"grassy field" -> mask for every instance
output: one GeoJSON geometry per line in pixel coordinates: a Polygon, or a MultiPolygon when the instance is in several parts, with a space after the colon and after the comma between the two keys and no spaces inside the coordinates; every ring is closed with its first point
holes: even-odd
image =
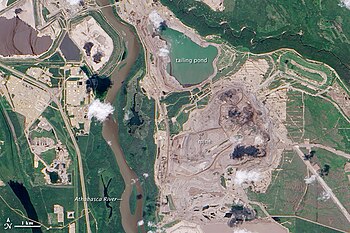
{"type": "Polygon", "coordinates": [[[0,166],[1,173],[0,174],[0,179],[6,182],[7,181],[13,179],[19,178],[23,181],[22,173],[22,169],[19,165],[19,161],[18,154],[10,128],[6,120],[5,115],[5,111],[2,104],[6,101],[0,96],[1,103],[0,108],[1,112],[0,117],[0,127],[1,131],[0,138],[1,142],[0,157],[1,161],[0,166]]]}
{"type": "MultiPolygon", "coordinates": [[[[33,168],[33,158],[23,132],[23,128],[24,118],[21,116],[3,107],[5,102],[3,98],[1,101],[0,130],[0,140],[4,141],[4,145],[1,146],[0,155],[0,179],[6,183],[12,180],[23,183],[29,194],[32,203],[37,212],[39,221],[46,226],[49,226],[48,214],[53,215],[53,205],[58,204],[64,207],[65,210],[74,210],[78,208],[74,202],[74,197],[75,189],[73,186],[67,187],[47,187],[43,182],[42,176],[40,176],[40,168],[36,169],[33,168]],[[14,142],[13,136],[4,115],[5,110],[8,114],[15,129],[15,133],[18,140],[19,153],[14,142]]],[[[5,219],[8,217],[17,224],[24,219],[19,215],[26,215],[25,210],[8,185],[0,188],[0,200],[1,204],[0,219],[5,219]]],[[[67,230],[52,229],[52,232],[64,232],[67,230]]],[[[52,227],[58,226],[53,218],[52,227]]],[[[65,223],[72,221],[65,218],[65,223]]],[[[77,184],[76,188],[79,188],[79,184],[77,184]]]]}
{"type": "Polygon", "coordinates": [[[70,139],[70,137],[68,133],[65,129],[66,128],[63,120],[59,112],[51,108],[47,108],[43,113],[42,116],[44,116],[50,123],[54,128],[56,132],[58,139],[67,147],[68,151],[72,154],[74,150],[74,147],[70,139]]]}
{"type": "Polygon", "coordinates": [[[324,88],[332,84],[332,83],[336,77],[336,74],[326,66],[323,64],[319,64],[310,62],[299,56],[293,52],[286,52],[281,56],[279,64],[281,70],[285,70],[285,66],[292,70],[297,74],[301,76],[298,77],[303,81],[307,82],[312,85],[324,88]],[[324,79],[318,72],[324,73],[327,78],[324,85],[316,85],[321,83],[324,79]],[[291,61],[295,61],[296,65],[293,65],[291,61]]]}
{"type": "Polygon", "coordinates": [[[282,159],[279,168],[282,171],[277,171],[273,172],[272,181],[266,193],[262,194],[257,194],[249,191],[249,199],[256,201],[261,202],[267,205],[267,211],[272,215],[283,215],[294,214],[297,208],[299,203],[303,196],[304,192],[306,186],[303,179],[305,178],[306,174],[306,167],[297,155],[292,151],[284,151],[282,159]]]}
{"type": "MultiPolygon", "coordinates": [[[[87,192],[87,196],[94,197],[104,197],[104,189],[102,179],[104,180],[105,184],[111,179],[111,183],[108,189],[108,196],[114,198],[120,198],[122,193],[124,190],[124,183],[120,173],[113,153],[108,145],[102,136],[102,127],[100,123],[92,122],[89,136],[78,137],[78,143],[82,153],[84,168],[84,174],[86,182],[87,192]]],[[[106,202],[89,202],[89,207],[92,211],[92,216],[91,221],[96,221],[98,226],[98,232],[111,232],[114,230],[117,232],[122,232],[120,209],[119,210],[120,203],[118,201],[110,203],[113,209],[111,218],[109,217],[110,209],[106,207],[106,202]]]]}
{"type": "Polygon", "coordinates": [[[179,110],[183,105],[191,103],[191,98],[190,100],[191,92],[187,91],[184,92],[174,92],[165,97],[161,102],[164,102],[168,107],[168,116],[172,117],[176,115],[179,110]]]}
{"type": "Polygon", "coordinates": [[[306,191],[300,204],[296,210],[295,215],[332,227],[339,229],[345,230],[349,230],[349,224],[347,220],[335,204],[331,199],[321,199],[324,195],[324,190],[321,185],[315,182],[314,184],[308,185],[306,191]]]}
{"type": "MultiPolygon", "coordinates": [[[[266,210],[273,216],[283,215],[298,216],[329,226],[344,230],[349,230],[348,222],[331,199],[325,200],[321,199],[324,190],[317,182],[310,185],[305,184],[304,178],[308,176],[304,162],[292,151],[285,151],[280,164],[277,170],[273,172],[272,182],[269,187],[266,193],[256,194],[258,193],[248,192],[249,198],[251,200],[263,203],[267,206],[266,210]]],[[[305,231],[293,231],[297,233],[305,231]]]]}
{"type": "Polygon", "coordinates": [[[289,137],[295,142],[302,142],[306,139],[310,139],[310,143],[317,143],[332,147],[346,152],[350,152],[350,143],[347,138],[348,131],[344,129],[350,128],[346,120],[333,104],[325,99],[294,91],[287,91],[288,98],[287,107],[287,118],[286,125],[289,137]]]}
{"type": "Polygon", "coordinates": [[[134,215],[136,210],[137,194],[137,190],[135,185],[133,185],[132,192],[130,196],[129,203],[131,213],[134,215]]]}
{"type": "Polygon", "coordinates": [[[7,2],[7,6],[9,6],[19,0],[8,0],[7,2]]]}
{"type": "Polygon", "coordinates": [[[344,167],[347,162],[350,162],[349,160],[338,155],[332,153],[326,150],[315,148],[312,149],[316,151],[316,155],[313,159],[313,162],[316,162],[321,168],[327,163],[330,167],[330,171],[329,175],[324,177],[324,179],[329,186],[330,186],[337,197],[348,211],[350,211],[350,182],[344,170],[344,167]]]}
{"type": "Polygon", "coordinates": [[[62,63],[62,66],[65,62],[64,58],[60,55],[61,54],[57,52],[55,53],[47,59],[47,62],[49,62],[62,63]]]}
{"type": "Polygon", "coordinates": [[[288,91],[287,94],[288,98],[286,111],[287,113],[286,126],[288,130],[288,136],[295,142],[301,142],[303,138],[303,107],[304,109],[303,98],[304,98],[302,93],[295,91],[288,91]]]}
{"type": "Polygon", "coordinates": [[[49,149],[51,150],[46,151],[41,154],[41,158],[48,164],[51,164],[56,157],[56,151],[53,149],[49,149]]]}
{"type": "Polygon", "coordinates": [[[179,133],[183,128],[183,124],[187,122],[191,111],[195,109],[200,109],[206,107],[209,102],[211,95],[211,91],[209,85],[206,85],[200,89],[196,87],[194,90],[181,92],[175,92],[171,93],[160,101],[165,104],[167,108],[167,114],[169,123],[170,133],[171,135],[175,135],[179,133]]]}
{"type": "Polygon", "coordinates": [[[341,232],[330,228],[324,227],[320,225],[316,224],[297,218],[292,217],[288,218],[284,217],[285,218],[279,218],[279,223],[282,223],[282,225],[288,228],[290,232],[291,233],[339,233],[341,232]]]}
{"type": "Polygon", "coordinates": [[[305,105],[305,133],[304,138],[309,138],[311,142],[315,143],[319,143],[328,146],[341,150],[349,152],[350,150],[350,143],[343,134],[343,131],[339,130],[339,128],[348,128],[349,125],[338,110],[329,102],[323,99],[316,97],[305,95],[304,101],[305,105]]]}

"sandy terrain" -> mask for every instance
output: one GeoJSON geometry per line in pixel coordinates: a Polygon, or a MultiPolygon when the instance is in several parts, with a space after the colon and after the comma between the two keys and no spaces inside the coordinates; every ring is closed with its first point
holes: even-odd
{"type": "Polygon", "coordinates": [[[50,103],[50,95],[45,91],[35,86],[25,82],[22,80],[14,76],[10,76],[6,84],[7,89],[9,93],[8,97],[12,98],[6,101],[13,103],[13,110],[19,113],[25,117],[25,130],[27,130],[42,113],[50,103]]]}
{"type": "Polygon", "coordinates": [[[108,61],[112,53],[113,49],[113,43],[112,39],[101,27],[96,21],[95,19],[91,17],[84,18],[80,23],[73,26],[70,32],[71,38],[83,53],[86,60],[88,64],[92,67],[94,71],[101,69],[108,61]],[[84,47],[89,42],[93,44],[91,49],[88,53],[84,47]],[[99,54],[102,56],[98,62],[94,57],[99,54]]]}
{"type": "Polygon", "coordinates": [[[6,8],[7,6],[7,2],[9,1],[5,0],[0,0],[0,11],[6,8]]]}
{"type": "Polygon", "coordinates": [[[202,0],[202,1],[215,11],[223,11],[225,8],[224,4],[224,0],[202,0]]]}
{"type": "Polygon", "coordinates": [[[350,107],[349,100],[350,102],[350,97],[340,86],[336,81],[329,92],[329,94],[332,98],[339,106],[343,111],[346,116],[350,118],[350,107]]]}
{"type": "Polygon", "coordinates": [[[33,2],[30,0],[24,0],[19,2],[14,6],[1,15],[0,16],[0,17],[4,17],[8,19],[11,19],[17,16],[26,23],[30,25],[32,28],[36,28],[33,7],[33,2]],[[21,9],[21,12],[18,14],[15,13],[16,9],[21,9]]]}
{"type": "Polygon", "coordinates": [[[180,222],[174,226],[170,228],[166,229],[166,233],[203,233],[203,231],[201,230],[199,225],[194,224],[187,221],[182,221],[180,222]]]}
{"type": "Polygon", "coordinates": [[[270,232],[277,233],[288,233],[289,231],[288,229],[277,223],[273,221],[265,220],[255,220],[257,221],[247,222],[243,223],[241,227],[242,228],[252,232],[263,233],[272,233],[270,232]]]}
{"type": "Polygon", "coordinates": [[[201,226],[202,230],[203,228],[203,233],[214,233],[218,232],[223,233],[231,233],[235,231],[242,230],[244,229],[248,233],[289,233],[288,229],[275,222],[267,220],[256,220],[252,222],[246,222],[241,225],[236,226],[238,227],[231,228],[226,224],[213,224],[201,226]]]}
{"type": "MultiPolygon", "coordinates": [[[[282,150],[275,150],[280,140],[286,138],[285,131],[273,131],[273,123],[266,120],[271,118],[267,114],[275,118],[281,117],[277,114],[272,114],[274,108],[267,109],[254,97],[243,89],[238,88],[239,84],[231,81],[231,84],[226,83],[216,84],[212,91],[217,87],[217,93],[213,94],[211,101],[206,108],[191,112],[189,119],[184,125],[184,131],[173,137],[170,149],[170,156],[167,167],[161,174],[166,174],[161,193],[169,198],[169,194],[176,209],[171,211],[164,219],[165,221],[179,217],[189,219],[195,223],[208,222],[220,222],[225,221],[222,217],[230,210],[229,205],[238,199],[248,202],[244,189],[251,186],[254,191],[265,192],[271,180],[271,169],[277,167],[282,150]],[[262,158],[253,158],[231,159],[230,155],[237,145],[252,145],[260,149],[262,158]],[[240,171],[252,171],[256,172],[256,178],[249,180],[235,181],[235,174],[240,171]],[[226,112],[235,111],[241,111],[246,108],[244,115],[252,115],[252,124],[249,119],[234,119],[228,116],[226,112]],[[221,183],[222,177],[226,179],[224,188],[221,183]],[[205,211],[201,210],[204,205],[210,205],[205,211]]],[[[238,71],[232,79],[239,81],[239,77],[248,76],[244,72],[248,72],[257,79],[259,73],[253,74],[253,67],[248,68],[252,62],[247,62],[247,65],[243,66],[241,71],[238,71]]],[[[160,211],[168,212],[167,206],[170,201],[166,201],[160,211]]],[[[283,112],[283,104],[279,110],[283,112]]]]}
{"type": "Polygon", "coordinates": [[[226,223],[218,224],[207,224],[203,225],[203,224],[199,225],[191,223],[187,221],[182,221],[172,227],[167,229],[165,233],[231,233],[240,230],[245,230],[250,233],[289,233],[288,229],[273,221],[269,220],[259,219],[260,220],[255,220],[251,222],[246,222],[233,228],[229,227],[226,223]]]}
{"type": "MultiPolygon", "coordinates": [[[[267,88],[271,80],[263,80],[271,65],[264,59],[248,59],[236,73],[227,76],[212,84],[211,76],[203,83],[190,87],[183,87],[172,77],[166,73],[166,66],[169,61],[166,44],[157,34],[160,23],[165,21],[168,27],[183,33],[196,43],[202,46],[212,45],[217,47],[220,55],[223,47],[209,43],[196,34],[194,30],[184,25],[166,8],[160,4],[149,1],[123,1],[118,4],[122,18],[135,26],[146,49],[147,73],[141,83],[148,96],[155,99],[157,103],[157,117],[156,122],[165,124],[164,128],[158,129],[154,136],[158,149],[157,159],[155,165],[155,179],[160,191],[160,206],[159,211],[164,217],[160,227],[175,220],[184,219],[189,222],[182,222],[171,228],[166,232],[203,232],[194,224],[226,224],[230,217],[223,218],[231,211],[232,204],[236,202],[244,203],[246,208],[250,208],[245,189],[250,186],[254,191],[265,192],[271,180],[271,171],[276,168],[279,163],[284,142],[288,142],[285,128],[283,122],[286,117],[286,90],[276,90],[276,94],[267,88]],[[171,92],[190,90],[198,88],[210,97],[208,105],[201,109],[190,110],[189,119],[183,126],[183,130],[176,135],[170,135],[168,120],[176,124],[176,118],[167,119],[167,107],[158,100],[171,92]],[[257,157],[243,157],[235,160],[231,156],[236,148],[240,145],[257,148],[257,157]],[[209,84],[207,88],[202,89],[205,84],[209,84]]],[[[213,6],[221,1],[206,1],[213,6]]],[[[214,63],[215,70],[214,76],[217,72],[216,59],[214,63]]],[[[230,56],[233,63],[236,56],[230,56]]]]}
{"type": "MultiPolygon", "coordinates": [[[[49,13],[48,17],[55,16],[53,15],[60,14],[61,11],[62,12],[61,16],[62,16],[66,19],[70,19],[76,16],[89,2],[88,0],[83,1],[77,0],[47,0],[39,3],[39,7],[41,8],[45,7],[48,9],[49,13]]],[[[41,17],[42,24],[45,23],[45,18],[41,17]]]]}

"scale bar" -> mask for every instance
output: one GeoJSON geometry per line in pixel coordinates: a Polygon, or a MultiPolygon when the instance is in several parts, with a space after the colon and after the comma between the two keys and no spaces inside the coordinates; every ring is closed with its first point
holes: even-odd
{"type": "Polygon", "coordinates": [[[13,227],[18,228],[41,228],[41,225],[31,225],[33,226],[27,225],[16,225],[13,227]]]}

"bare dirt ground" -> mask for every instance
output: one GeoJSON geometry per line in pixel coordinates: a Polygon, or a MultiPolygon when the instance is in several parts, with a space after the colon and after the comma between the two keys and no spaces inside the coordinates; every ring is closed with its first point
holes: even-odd
{"type": "Polygon", "coordinates": [[[33,1],[31,0],[21,0],[23,1],[18,1],[15,5],[10,8],[7,9],[0,17],[4,17],[8,19],[11,19],[16,17],[16,16],[29,25],[33,28],[35,28],[35,22],[33,6],[33,1]],[[19,12],[20,9],[20,13],[17,13],[15,12],[19,12]]]}
{"type": "Polygon", "coordinates": [[[242,224],[243,225],[238,227],[240,228],[247,229],[248,231],[260,233],[272,233],[270,232],[277,233],[288,233],[289,231],[288,229],[273,221],[268,220],[264,219],[266,220],[258,220],[250,222],[246,222],[242,224]]]}
{"type": "Polygon", "coordinates": [[[288,142],[286,130],[282,123],[286,116],[285,91],[281,91],[274,95],[270,95],[266,98],[265,93],[269,90],[258,90],[259,83],[262,82],[261,75],[267,72],[267,63],[263,60],[248,60],[242,68],[230,78],[219,81],[211,88],[212,96],[208,105],[203,109],[195,110],[190,113],[189,120],[183,125],[183,131],[171,139],[168,163],[157,168],[158,179],[162,180],[161,201],[162,199],[161,212],[166,213],[165,222],[180,218],[186,218],[197,224],[211,222],[224,222],[223,216],[230,211],[231,205],[235,200],[242,200],[246,203],[250,203],[244,191],[249,185],[254,191],[265,192],[271,180],[271,172],[278,164],[283,148],[283,142],[288,142]],[[233,158],[234,151],[240,146],[247,147],[252,146],[259,151],[252,157],[233,158]],[[256,92],[260,95],[252,95],[256,92]],[[264,99],[265,105],[261,104],[264,99]]]}
{"type": "MultiPolygon", "coordinates": [[[[120,10],[118,12],[123,19],[136,27],[139,33],[143,43],[147,46],[148,52],[148,59],[150,59],[150,55],[151,53],[154,60],[148,64],[149,74],[144,80],[144,87],[149,85],[150,89],[146,94],[159,96],[161,92],[158,88],[159,86],[164,92],[179,91],[184,89],[175,78],[169,75],[166,71],[167,64],[170,60],[168,53],[169,51],[165,41],[161,40],[157,32],[160,22],[165,21],[167,26],[182,33],[190,38],[194,42],[203,47],[211,46],[220,47],[216,44],[208,42],[199,36],[193,29],[186,26],[178,19],[173,14],[173,13],[159,3],[155,3],[150,1],[123,1],[117,4],[120,10]],[[148,80],[153,77],[161,77],[156,80],[157,84],[156,87],[154,84],[155,80],[148,80]]],[[[216,59],[212,62],[216,63],[216,59]]],[[[211,76],[214,77],[215,73],[211,76]]]]}
{"type": "Polygon", "coordinates": [[[225,9],[224,4],[224,0],[204,0],[202,1],[215,11],[223,11],[225,9]]]}
{"type": "MultiPolygon", "coordinates": [[[[264,219],[260,219],[262,220],[255,220],[251,222],[246,222],[234,228],[234,230],[238,231],[239,230],[245,230],[252,233],[288,233],[289,231],[288,229],[273,221],[264,219]]],[[[204,233],[211,233],[215,232],[226,233],[232,233],[233,229],[227,226],[227,224],[213,224],[209,225],[205,225],[200,227],[202,228],[204,233]]]]}
{"type": "Polygon", "coordinates": [[[335,82],[330,91],[329,94],[336,103],[338,103],[339,107],[344,111],[344,114],[350,118],[350,106],[349,101],[350,103],[350,97],[340,86],[337,82],[335,82]]]}
{"type": "Polygon", "coordinates": [[[166,233],[211,233],[215,232],[226,233],[231,233],[240,230],[246,230],[246,232],[257,233],[288,233],[289,231],[288,229],[273,221],[268,220],[264,219],[256,220],[250,222],[246,222],[241,225],[237,226],[233,228],[230,227],[226,224],[207,224],[199,226],[199,225],[191,223],[187,221],[182,221],[170,228],[166,230],[166,233]]]}
{"type": "Polygon", "coordinates": [[[166,230],[166,233],[203,233],[203,232],[200,227],[200,226],[193,223],[191,223],[187,221],[182,221],[180,222],[174,226],[166,230]]]}
{"type": "MultiPolygon", "coordinates": [[[[276,68],[276,64],[269,54],[249,57],[250,53],[244,53],[244,60],[241,56],[238,68],[217,80],[212,77],[236,62],[238,51],[225,47],[207,42],[205,38],[199,37],[194,30],[184,25],[166,8],[157,2],[137,0],[139,1],[124,1],[117,3],[121,17],[136,27],[146,51],[147,72],[141,83],[145,93],[156,101],[156,131],[154,136],[158,149],[155,165],[155,180],[160,190],[159,197],[160,204],[159,213],[163,217],[158,227],[162,228],[166,224],[185,219],[174,226],[167,229],[167,232],[214,232],[226,232],[233,232],[232,228],[226,227],[231,217],[223,217],[232,213],[232,205],[244,203],[244,208],[252,208],[251,204],[258,205],[268,218],[260,219],[239,226],[253,232],[289,232],[285,228],[274,222],[262,203],[251,202],[246,193],[247,188],[257,192],[265,193],[271,181],[271,175],[280,162],[282,152],[286,149],[291,150],[296,143],[292,141],[286,127],[288,115],[287,111],[288,93],[293,92],[303,95],[305,91],[295,88],[289,83],[283,83],[272,89],[271,84],[287,74],[276,68]],[[169,60],[166,42],[159,37],[159,25],[165,22],[167,26],[183,33],[201,46],[213,45],[217,47],[220,55],[226,55],[226,60],[214,60],[215,73],[201,84],[189,87],[183,87],[165,71],[169,60]],[[168,106],[161,100],[170,93],[187,91],[191,92],[197,88],[209,98],[205,107],[187,109],[179,114],[190,112],[188,119],[183,125],[179,133],[172,134],[170,125],[177,122],[177,117],[167,115],[168,106]]],[[[313,85],[303,83],[312,90],[320,91],[318,86],[326,83],[325,75],[321,72],[316,71],[324,80],[313,85]]],[[[336,100],[341,108],[346,109],[346,96],[334,96],[331,97],[336,100]]],[[[304,111],[300,116],[302,135],[304,130],[304,111]]],[[[334,89],[334,93],[339,93],[335,85],[325,91],[334,89]]],[[[215,2],[205,1],[208,5],[215,2]]],[[[305,71],[312,72],[307,67],[305,71]]],[[[191,93],[191,99],[195,97],[191,93]]]]}
{"type": "Polygon", "coordinates": [[[25,117],[25,129],[27,130],[42,113],[46,108],[49,104],[51,99],[49,93],[33,85],[29,84],[18,78],[14,76],[10,76],[2,90],[4,92],[9,92],[6,96],[10,98],[6,100],[13,104],[13,110],[19,113],[25,117]]]}
{"type": "Polygon", "coordinates": [[[113,43],[112,39],[101,27],[94,18],[90,17],[86,17],[80,22],[72,27],[70,34],[72,39],[79,48],[79,49],[83,51],[84,57],[89,65],[96,71],[102,68],[108,61],[112,53],[113,49],[113,43]]]}
{"type": "Polygon", "coordinates": [[[6,0],[0,0],[0,11],[6,8],[7,4],[8,1],[6,0]]]}
{"type": "MultiPolygon", "coordinates": [[[[274,95],[266,96],[269,90],[264,89],[262,77],[266,74],[269,68],[268,62],[263,59],[248,59],[238,72],[228,78],[219,80],[210,89],[211,97],[207,106],[203,109],[192,111],[180,134],[170,137],[168,125],[165,130],[157,130],[155,137],[159,150],[155,166],[155,178],[160,190],[160,213],[164,215],[162,225],[178,219],[186,219],[195,224],[212,223],[225,224],[229,220],[222,217],[230,210],[232,203],[239,200],[249,204],[244,188],[251,187],[257,191],[264,192],[271,180],[271,172],[278,164],[282,151],[280,143],[288,141],[285,128],[282,123],[286,115],[285,103],[286,98],[283,90],[274,95]],[[257,152],[254,156],[235,159],[230,157],[238,146],[255,148],[257,152]],[[235,180],[236,174],[240,174],[240,178],[235,180]],[[248,175],[252,171],[255,176],[248,175]]],[[[165,72],[169,57],[161,53],[162,49],[166,48],[164,42],[157,35],[157,26],[160,21],[165,20],[168,26],[183,33],[201,46],[206,46],[210,44],[196,34],[192,29],[185,26],[166,8],[159,4],[141,1],[135,2],[124,1],[119,4],[121,17],[136,26],[143,44],[147,47],[147,74],[142,81],[142,86],[148,95],[156,100],[158,106],[159,116],[156,122],[167,121],[166,107],[158,101],[168,92],[188,90],[196,87],[185,88],[178,84],[176,80],[165,72]]],[[[207,81],[197,86],[200,87],[211,81],[209,76],[207,81]]],[[[214,44],[221,54],[220,46],[214,44]]]]}

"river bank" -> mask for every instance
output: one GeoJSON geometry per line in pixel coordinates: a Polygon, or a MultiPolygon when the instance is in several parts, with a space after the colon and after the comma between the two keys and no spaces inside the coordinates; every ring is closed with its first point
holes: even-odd
{"type": "MultiPolygon", "coordinates": [[[[123,151],[119,142],[119,134],[118,136],[119,128],[117,118],[114,116],[105,121],[103,125],[103,129],[102,133],[104,138],[110,145],[115,157],[125,184],[125,189],[121,197],[120,210],[122,218],[122,224],[125,232],[130,233],[138,232],[137,224],[142,218],[142,208],[143,200],[141,198],[137,200],[135,214],[133,215],[130,209],[129,199],[132,193],[134,183],[135,183],[137,192],[142,197],[142,187],[135,172],[130,168],[126,161],[123,151]]],[[[115,104],[117,95],[118,92],[127,78],[132,68],[140,53],[140,46],[134,31],[128,26],[120,21],[116,16],[113,8],[111,6],[100,8],[107,21],[118,33],[122,38],[126,45],[127,55],[125,58],[113,72],[111,75],[111,79],[113,84],[106,97],[106,101],[115,104]]],[[[111,3],[107,0],[99,0],[98,3],[101,6],[106,6],[111,3]]],[[[142,226],[140,231],[145,232],[144,227],[142,226]]]]}

